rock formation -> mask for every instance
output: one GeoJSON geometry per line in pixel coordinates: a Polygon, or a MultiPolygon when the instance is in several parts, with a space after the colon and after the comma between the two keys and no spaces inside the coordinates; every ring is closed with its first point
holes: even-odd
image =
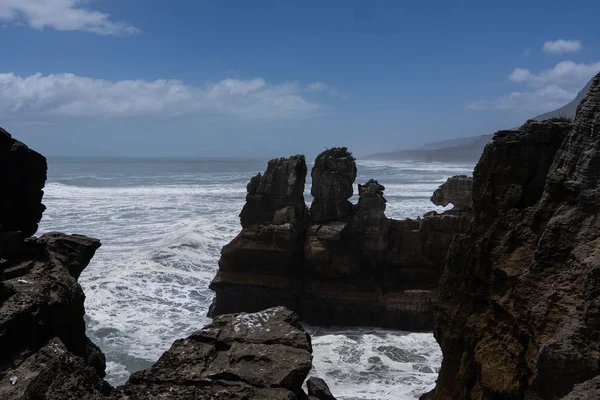
{"type": "Polygon", "coordinates": [[[449,204],[453,204],[455,210],[466,209],[470,209],[472,205],[472,186],[473,178],[463,175],[459,175],[450,178],[436,190],[430,200],[436,205],[444,207],[449,204]]]}
{"type": "Polygon", "coordinates": [[[248,192],[245,205],[240,215],[242,230],[234,240],[223,248],[219,266],[219,273],[210,286],[219,292],[219,301],[213,303],[212,311],[214,315],[242,311],[258,311],[272,306],[283,305],[294,309],[302,280],[303,268],[302,262],[303,240],[307,227],[308,212],[303,195],[307,169],[304,155],[271,160],[264,175],[260,174],[252,178],[247,187],[248,192]],[[246,303],[246,310],[240,310],[235,304],[246,303]]]}
{"type": "Polygon", "coordinates": [[[311,193],[314,198],[310,209],[312,221],[317,222],[335,221],[343,219],[351,215],[353,210],[353,206],[348,200],[353,194],[353,184],[356,177],[357,171],[354,157],[348,151],[346,147],[334,148],[323,151],[315,160],[315,164],[311,172],[312,184],[311,193]]]}
{"type": "MultiPolygon", "coordinates": [[[[0,399],[15,400],[44,399],[48,400],[81,399],[107,400],[144,399],[223,399],[288,400],[308,398],[301,387],[312,365],[312,351],[310,337],[303,329],[296,314],[282,307],[269,309],[253,314],[223,315],[186,339],[178,340],[150,369],[133,374],[125,385],[114,389],[103,378],[105,374],[105,359],[102,351],[86,337],[84,318],[84,294],[77,280],[101,244],[98,240],[83,236],[48,233],[39,238],[33,237],[45,207],[41,203],[46,174],[46,159],[14,139],[0,128],[0,185],[3,189],[0,205],[0,302],[0,399]]],[[[302,253],[302,245],[292,242],[305,231],[306,208],[302,196],[306,167],[303,157],[296,157],[286,161],[275,161],[265,175],[254,178],[249,187],[248,205],[242,213],[242,219],[247,226],[256,227],[256,238],[274,238],[280,246],[270,249],[281,254],[273,258],[273,263],[284,263],[289,254],[302,253]],[[253,213],[252,207],[263,213],[253,213]]]]}
{"type": "Polygon", "coordinates": [[[312,366],[311,345],[310,338],[302,327],[296,314],[283,307],[278,307],[251,314],[223,315],[215,318],[214,322],[184,339],[177,340],[150,369],[134,373],[126,384],[116,389],[111,399],[138,399],[165,398],[166,394],[175,399],[185,398],[194,399],[293,399],[306,397],[301,387],[312,366]]]}
{"type": "Polygon", "coordinates": [[[587,98],[580,104],[573,123],[561,119],[527,123],[517,131],[499,132],[485,150],[474,172],[473,189],[474,222],[471,230],[451,247],[446,269],[441,280],[440,307],[435,318],[435,335],[443,351],[443,362],[436,388],[424,399],[597,399],[600,392],[600,260],[599,252],[600,224],[597,216],[600,205],[600,73],[594,80],[587,98]]]}
{"type": "Polygon", "coordinates": [[[218,271],[210,287],[217,293],[209,314],[214,315],[241,311],[250,312],[277,305],[284,305],[298,312],[302,319],[310,323],[329,325],[366,325],[418,330],[432,329],[433,309],[437,300],[437,283],[443,269],[447,250],[455,235],[466,232],[472,216],[465,202],[466,193],[455,194],[467,179],[453,178],[449,196],[457,202],[459,210],[442,214],[429,213],[423,219],[398,221],[385,217],[384,186],[373,180],[359,186],[359,202],[355,207],[348,200],[352,195],[356,169],[355,160],[345,147],[325,151],[317,157],[312,173],[312,193],[314,197],[308,217],[304,208],[303,193],[305,164],[296,157],[270,161],[265,176],[259,175],[248,184],[247,202],[241,214],[242,231],[234,240],[223,248],[218,271]],[[266,188],[285,188],[289,181],[297,185],[283,192],[297,193],[292,199],[284,203],[268,200],[274,193],[264,190],[260,201],[255,199],[258,182],[268,176],[270,180],[266,188]],[[252,219],[247,213],[259,216],[252,219]],[[290,165],[302,165],[296,169],[290,165]]]}

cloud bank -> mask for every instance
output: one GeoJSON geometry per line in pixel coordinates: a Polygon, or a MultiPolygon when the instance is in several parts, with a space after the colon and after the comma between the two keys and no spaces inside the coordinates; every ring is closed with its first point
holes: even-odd
{"type": "Polygon", "coordinates": [[[523,91],[516,91],[492,100],[477,100],[467,105],[467,109],[480,110],[498,109],[502,110],[513,109],[520,109],[538,112],[543,112],[558,108],[573,100],[586,83],[596,74],[600,71],[600,61],[588,64],[582,63],[578,64],[572,61],[562,61],[550,69],[543,70],[538,73],[534,73],[524,68],[516,68],[508,77],[513,83],[526,85],[523,91]]]}
{"type": "Polygon", "coordinates": [[[62,31],[83,31],[103,35],[130,35],[140,33],[139,29],[124,22],[112,21],[109,14],[84,8],[85,1],[79,0],[0,0],[0,21],[24,23],[32,28],[41,30],[45,28],[50,28],[62,31]]]}
{"type": "Polygon", "coordinates": [[[320,82],[303,86],[296,82],[277,84],[268,83],[262,77],[248,80],[228,79],[215,83],[211,82],[201,86],[189,86],[178,80],[157,80],[153,81],[135,80],[110,81],[68,74],[43,75],[39,73],[21,78],[13,73],[0,73],[0,112],[3,116],[61,118],[115,118],[140,117],[183,117],[209,115],[233,116],[248,119],[266,120],[310,117],[320,113],[322,109],[320,105],[305,98],[312,92],[321,92],[326,86],[320,82]]]}
{"type": "Polygon", "coordinates": [[[561,39],[554,41],[546,41],[543,46],[543,52],[551,54],[558,54],[578,52],[582,49],[582,45],[581,41],[577,40],[568,40],[561,39]]]}

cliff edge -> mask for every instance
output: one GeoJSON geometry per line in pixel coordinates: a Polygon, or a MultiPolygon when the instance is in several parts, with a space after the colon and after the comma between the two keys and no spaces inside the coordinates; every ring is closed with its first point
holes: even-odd
{"type": "Polygon", "coordinates": [[[440,307],[435,317],[435,335],[443,351],[443,362],[436,388],[423,399],[597,399],[599,392],[598,377],[600,370],[600,223],[598,217],[600,205],[600,74],[594,78],[588,95],[580,104],[573,122],[558,119],[541,122],[530,121],[516,131],[500,131],[486,148],[474,172],[473,191],[474,223],[469,233],[452,246],[440,288],[440,307]]]}

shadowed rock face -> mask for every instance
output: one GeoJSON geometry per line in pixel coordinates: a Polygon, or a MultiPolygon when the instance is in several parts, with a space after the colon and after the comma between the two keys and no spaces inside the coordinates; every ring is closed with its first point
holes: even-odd
{"type": "Polygon", "coordinates": [[[310,209],[312,222],[323,222],[339,220],[351,215],[353,210],[353,206],[348,200],[353,194],[353,185],[357,172],[354,156],[345,148],[334,148],[324,151],[316,158],[314,166],[311,173],[312,182],[311,193],[314,198],[310,209]]]}
{"type": "Polygon", "coordinates": [[[528,122],[517,132],[499,132],[487,147],[474,172],[473,193],[474,224],[470,232],[450,249],[447,267],[441,280],[440,307],[435,319],[435,335],[443,351],[443,363],[435,390],[424,398],[431,399],[598,399],[598,375],[600,371],[600,264],[598,249],[600,230],[597,214],[600,201],[600,75],[597,75],[587,97],[580,105],[573,124],[563,121],[528,122]]]}
{"type": "Polygon", "coordinates": [[[433,204],[444,207],[449,204],[453,204],[455,210],[463,209],[467,209],[471,208],[472,202],[472,186],[473,178],[463,175],[458,175],[450,178],[436,190],[431,198],[433,204]]]}
{"type": "Polygon", "coordinates": [[[324,152],[317,157],[312,173],[314,198],[308,219],[304,219],[303,199],[296,195],[294,199],[271,207],[270,193],[261,194],[260,200],[256,200],[257,187],[282,187],[281,193],[303,193],[303,186],[286,189],[288,173],[279,171],[295,171],[293,182],[304,185],[304,177],[298,176],[303,168],[290,168],[294,158],[271,160],[264,176],[259,174],[248,185],[248,201],[242,212],[242,231],[234,240],[223,248],[218,271],[210,287],[217,293],[209,315],[246,311],[253,312],[276,305],[284,305],[298,312],[305,322],[326,325],[364,325],[390,327],[412,330],[427,330],[432,328],[433,309],[437,300],[437,283],[443,268],[447,251],[455,235],[467,232],[471,219],[471,211],[457,211],[443,214],[429,213],[423,219],[398,221],[385,217],[386,200],[383,195],[385,187],[373,179],[359,186],[359,200],[356,207],[349,202],[356,173],[355,160],[345,148],[335,148],[324,152]],[[269,185],[260,183],[269,176],[269,185]]]}
{"type": "Polygon", "coordinates": [[[297,296],[301,288],[303,239],[307,228],[308,211],[303,196],[307,168],[303,155],[271,160],[264,175],[260,173],[251,180],[247,187],[247,201],[240,215],[243,228],[239,235],[223,248],[217,275],[211,284],[211,288],[217,292],[217,298],[211,309],[212,315],[243,311],[256,311],[279,305],[283,305],[296,309],[297,296]],[[241,311],[237,305],[244,302],[247,306],[241,311]]]}
{"type": "Polygon", "coordinates": [[[37,230],[37,225],[45,208],[41,202],[46,178],[47,163],[45,158],[22,143],[14,139],[4,129],[0,128],[0,194],[0,231],[20,231],[24,237],[33,235],[37,230]]]}

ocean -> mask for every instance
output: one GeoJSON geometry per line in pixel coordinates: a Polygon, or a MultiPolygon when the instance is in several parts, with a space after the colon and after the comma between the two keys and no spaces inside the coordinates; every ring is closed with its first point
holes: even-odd
{"type": "MultiPolygon", "coordinates": [[[[82,234],[101,239],[102,246],[79,280],[86,294],[86,320],[88,336],[101,347],[107,358],[107,378],[114,386],[125,382],[130,373],[150,366],[175,341],[211,322],[206,315],[213,296],[208,286],[216,271],[221,247],[228,243],[241,229],[238,216],[245,201],[246,185],[252,176],[266,169],[267,159],[124,158],[72,158],[50,157],[44,202],[47,207],[38,234],[53,231],[82,234]]],[[[442,358],[440,350],[431,333],[416,333],[370,328],[343,328],[306,326],[313,338],[314,358],[314,374],[324,378],[338,399],[415,399],[433,387],[442,358]]],[[[357,160],[359,184],[373,177],[386,187],[387,217],[398,218],[417,217],[431,210],[444,211],[428,201],[434,190],[450,176],[461,174],[472,175],[473,165],[367,161],[357,160]]],[[[310,204],[310,161],[305,198],[310,204]]]]}

